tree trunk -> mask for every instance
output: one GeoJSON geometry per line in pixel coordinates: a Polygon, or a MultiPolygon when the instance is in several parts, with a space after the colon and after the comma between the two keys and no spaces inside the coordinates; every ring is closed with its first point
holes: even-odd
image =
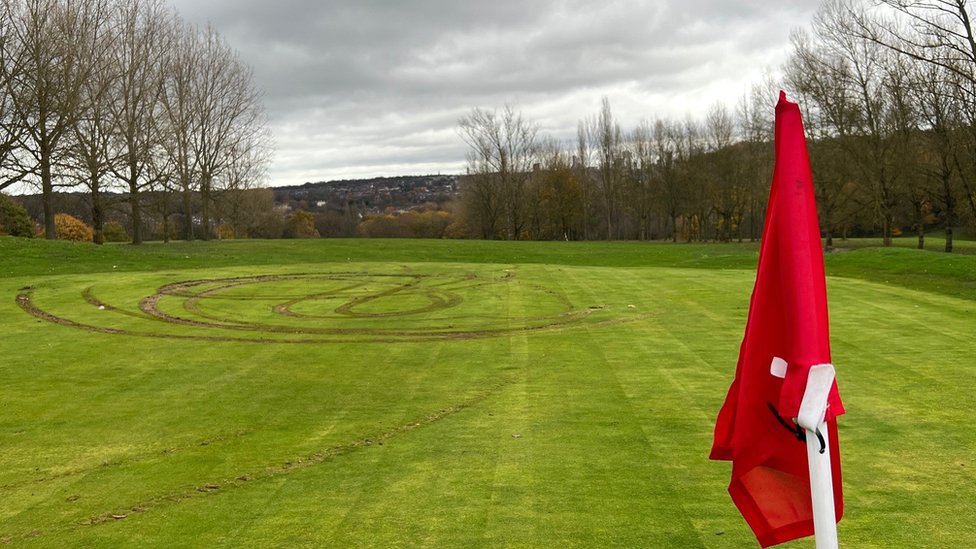
{"type": "MultiPolygon", "coordinates": [[[[130,204],[132,219],[132,244],[137,245],[142,244],[143,240],[142,233],[142,215],[139,192],[138,162],[130,152],[128,159],[128,182],[130,190],[130,204]]],[[[129,151],[133,149],[131,145],[129,151]]]]}
{"type": "Polygon", "coordinates": [[[182,185],[182,195],[184,222],[183,233],[183,239],[186,241],[190,241],[194,239],[193,228],[192,201],[192,195],[187,182],[182,185]]]}
{"type": "Polygon", "coordinates": [[[40,157],[41,180],[42,186],[42,197],[45,227],[45,237],[48,241],[57,239],[55,220],[55,214],[53,206],[53,186],[50,161],[50,156],[45,147],[42,147],[40,157]]]}
{"type": "Polygon", "coordinates": [[[132,224],[132,244],[137,245],[142,244],[143,241],[141,232],[142,216],[138,185],[130,183],[130,198],[129,196],[132,224]]]}
{"type": "Polygon", "coordinates": [[[945,214],[944,218],[945,226],[945,252],[952,253],[952,227],[955,221],[955,198],[952,193],[951,182],[951,171],[948,167],[945,159],[943,162],[943,174],[942,178],[945,206],[945,214]]]}
{"type": "Polygon", "coordinates": [[[824,251],[831,251],[833,248],[832,229],[833,221],[832,209],[829,200],[829,190],[823,178],[819,178],[817,188],[819,192],[820,209],[823,222],[822,226],[825,234],[825,242],[824,251]]]}
{"type": "Polygon", "coordinates": [[[918,240],[917,249],[922,250],[924,249],[924,202],[922,197],[915,195],[912,199],[915,212],[916,220],[915,224],[917,237],[918,240]]]}
{"type": "Polygon", "coordinates": [[[209,208],[210,194],[211,178],[209,174],[204,174],[201,178],[201,217],[202,225],[201,236],[202,240],[206,241],[210,240],[210,213],[209,208]]]}
{"type": "Polygon", "coordinates": [[[94,175],[90,183],[92,202],[93,243],[100,245],[104,243],[104,210],[101,195],[96,177],[94,175]]]}
{"type": "Polygon", "coordinates": [[[964,190],[967,197],[968,203],[972,212],[974,217],[976,217],[976,193],[970,187],[968,183],[964,181],[964,190]]]}
{"type": "Polygon", "coordinates": [[[755,229],[756,225],[756,204],[754,199],[750,203],[750,242],[755,242],[757,237],[755,229]]]}

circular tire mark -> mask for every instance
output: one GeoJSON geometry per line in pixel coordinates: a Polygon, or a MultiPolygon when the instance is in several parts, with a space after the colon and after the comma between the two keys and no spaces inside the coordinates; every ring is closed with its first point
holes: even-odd
{"type": "MultiPolygon", "coordinates": [[[[34,289],[28,289],[15,299],[22,310],[44,321],[97,333],[173,339],[270,343],[385,342],[429,341],[478,338],[568,329],[604,309],[576,308],[561,294],[536,284],[522,284],[522,291],[533,292],[531,303],[541,310],[538,316],[511,317],[506,311],[465,310],[461,305],[471,298],[470,292],[485,292],[516,281],[512,272],[498,278],[483,279],[470,272],[458,275],[399,273],[344,272],[246,276],[190,280],[166,284],[139,300],[137,312],[98,298],[90,287],[81,292],[83,301],[99,310],[138,319],[149,327],[107,327],[75,320],[39,308],[33,301],[34,289]],[[177,334],[151,328],[163,324],[193,328],[177,334]],[[179,306],[185,313],[173,312],[179,306]]],[[[626,318],[611,318],[586,323],[591,326],[633,321],[648,315],[630,315],[626,318]]]]}

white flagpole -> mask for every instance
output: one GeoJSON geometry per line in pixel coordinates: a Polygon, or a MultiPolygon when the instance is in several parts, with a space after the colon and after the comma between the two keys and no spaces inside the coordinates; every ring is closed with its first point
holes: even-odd
{"type": "Polygon", "coordinates": [[[832,478],[829,441],[825,416],[827,405],[827,397],[834,380],[835,372],[831,364],[811,366],[806,389],[797,420],[798,424],[806,430],[807,450],[814,522],[816,549],[838,549],[838,541],[832,478]]]}
{"type": "Polygon", "coordinates": [[[814,522],[816,549],[838,549],[838,541],[831,468],[830,451],[826,422],[821,421],[819,431],[824,441],[824,452],[821,454],[821,444],[815,432],[807,431],[807,450],[811,488],[814,522]]]}

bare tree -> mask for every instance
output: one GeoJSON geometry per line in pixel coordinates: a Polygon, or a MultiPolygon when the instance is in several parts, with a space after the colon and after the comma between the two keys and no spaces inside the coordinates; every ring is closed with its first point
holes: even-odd
{"type": "Polygon", "coordinates": [[[739,157],[742,147],[732,148],[736,140],[736,125],[732,114],[724,104],[716,103],[707,112],[703,126],[707,151],[706,161],[707,170],[702,174],[713,209],[717,217],[716,235],[719,240],[731,240],[735,234],[741,239],[741,220],[746,205],[748,194],[742,182],[741,172],[743,167],[739,157]]]}
{"type": "Polygon", "coordinates": [[[678,219],[685,204],[684,188],[681,174],[686,158],[681,125],[671,120],[659,119],[654,124],[653,136],[654,156],[656,164],[656,194],[657,200],[671,224],[670,235],[673,242],[677,242],[678,236],[678,219]]]}
{"type": "Polygon", "coordinates": [[[193,99],[195,76],[202,54],[199,34],[196,28],[179,21],[174,28],[174,42],[165,57],[165,74],[161,89],[161,99],[165,115],[162,119],[162,143],[168,157],[173,177],[181,195],[183,220],[182,239],[189,240],[194,239],[193,222],[193,194],[197,187],[198,164],[193,145],[199,123],[193,99]]]}
{"type": "Polygon", "coordinates": [[[913,68],[917,72],[913,89],[915,103],[924,128],[918,135],[918,151],[921,173],[935,184],[931,191],[934,199],[939,205],[945,237],[944,252],[953,252],[953,229],[958,221],[956,187],[955,180],[962,176],[956,159],[960,158],[959,148],[966,142],[961,137],[959,128],[963,126],[959,113],[959,102],[954,81],[959,77],[934,64],[917,63],[913,68]]]}
{"type": "Polygon", "coordinates": [[[815,103],[824,121],[829,123],[832,138],[844,149],[847,159],[856,170],[859,177],[870,189],[874,209],[882,230],[884,245],[890,246],[897,198],[897,179],[902,176],[892,165],[899,152],[894,137],[898,119],[891,115],[896,111],[888,85],[886,67],[892,60],[887,51],[876,44],[859,38],[854,33],[857,23],[846,0],[826,0],[815,17],[814,32],[817,42],[812,41],[802,33],[793,33],[794,54],[789,64],[788,81],[815,103]]]}
{"type": "Polygon", "coordinates": [[[682,141],[681,147],[685,154],[681,182],[683,193],[687,206],[687,218],[686,235],[689,242],[693,240],[707,240],[706,229],[709,225],[709,221],[713,213],[712,202],[709,195],[706,160],[707,144],[702,123],[688,115],[683,122],[680,134],[682,141]]]}
{"type": "Polygon", "coordinates": [[[254,202],[251,198],[252,190],[258,188],[265,179],[271,152],[270,145],[270,136],[265,132],[258,132],[249,139],[243,140],[231,151],[231,158],[215,192],[215,202],[218,219],[226,219],[230,225],[234,239],[247,237],[251,229],[257,222],[260,212],[250,207],[254,202]]]}
{"type": "Polygon", "coordinates": [[[112,70],[118,75],[112,88],[111,117],[114,136],[113,145],[119,161],[114,167],[114,175],[127,186],[131,215],[133,244],[140,244],[143,240],[142,229],[143,225],[141,191],[152,184],[150,165],[153,152],[161,142],[162,89],[165,54],[172,46],[174,22],[173,16],[161,0],[116,0],[113,14],[118,30],[115,46],[110,51],[112,70]]]}
{"type": "Polygon", "coordinates": [[[889,140],[892,148],[891,165],[892,171],[900,176],[894,180],[897,184],[896,191],[902,193],[912,206],[913,214],[912,224],[916,232],[918,249],[924,249],[925,231],[927,225],[931,223],[931,195],[929,179],[923,175],[921,158],[919,117],[915,91],[921,85],[917,80],[918,73],[912,69],[916,63],[905,57],[892,55],[889,51],[889,58],[884,67],[884,85],[889,97],[889,105],[885,115],[890,131],[889,140]]]}
{"type": "Polygon", "coordinates": [[[210,236],[212,191],[216,180],[222,177],[234,161],[237,152],[247,140],[252,139],[259,134],[264,126],[264,113],[260,94],[254,84],[253,71],[239,59],[237,55],[212,27],[208,27],[202,32],[201,45],[201,55],[192,82],[191,107],[197,122],[191,143],[200,180],[202,236],[206,241],[210,236]]]}
{"type": "MultiPolygon", "coordinates": [[[[952,84],[950,90],[956,107],[964,118],[958,129],[967,135],[971,147],[976,146],[976,30],[974,30],[972,12],[966,0],[877,0],[876,4],[888,11],[868,11],[849,6],[848,13],[856,25],[850,29],[851,34],[863,40],[880,45],[912,60],[933,66],[938,79],[952,84]]],[[[944,140],[940,143],[951,151],[959,182],[972,214],[976,219],[976,158],[971,154],[960,154],[961,149],[944,140]]]]}
{"type": "MultiPolygon", "coordinates": [[[[497,175],[492,173],[471,173],[470,168],[468,173],[462,178],[460,186],[462,205],[470,230],[480,238],[488,240],[498,238],[503,211],[497,175]]],[[[469,165],[475,161],[473,153],[469,151],[468,156],[469,165]]]]}
{"type": "Polygon", "coordinates": [[[581,187],[581,209],[580,213],[582,220],[584,240],[590,240],[590,216],[592,177],[590,171],[592,150],[589,145],[586,122],[580,120],[577,127],[576,154],[573,164],[577,179],[581,187]]]}
{"type": "Polygon", "coordinates": [[[100,17],[88,38],[91,42],[89,63],[93,66],[89,78],[83,82],[71,134],[65,138],[68,145],[66,155],[66,179],[76,181],[88,191],[92,218],[93,240],[97,245],[104,242],[103,228],[105,221],[106,205],[104,196],[107,185],[105,179],[112,171],[115,160],[111,150],[113,131],[111,124],[112,97],[111,92],[120,74],[110,62],[109,52],[114,49],[117,32],[113,19],[107,17],[107,4],[101,4],[93,15],[100,17]]]}
{"type": "Polygon", "coordinates": [[[654,144],[654,132],[651,123],[643,119],[630,134],[629,144],[631,149],[632,160],[628,170],[629,178],[628,194],[630,206],[634,213],[638,224],[638,232],[637,236],[639,240],[648,240],[651,235],[651,214],[653,210],[653,181],[656,171],[656,162],[654,144]]]}
{"type": "Polygon", "coordinates": [[[858,116],[857,99],[847,85],[849,65],[840,58],[832,55],[803,32],[797,31],[791,36],[794,49],[786,67],[786,84],[804,108],[805,127],[811,138],[810,157],[822,227],[825,233],[825,249],[833,248],[833,237],[849,220],[845,211],[852,204],[856,205],[853,211],[870,208],[869,200],[865,200],[860,193],[851,192],[861,187],[849,183],[855,179],[849,158],[853,150],[858,116]]]}
{"type": "Polygon", "coordinates": [[[140,195],[147,199],[147,204],[151,212],[155,214],[154,219],[160,221],[161,227],[157,227],[153,232],[154,237],[161,237],[164,242],[168,242],[175,231],[170,219],[177,213],[177,199],[180,190],[175,173],[173,159],[162,144],[157,144],[149,153],[145,167],[147,185],[140,189],[140,195]]]}
{"type": "Polygon", "coordinates": [[[79,107],[85,84],[93,74],[93,36],[102,16],[99,12],[105,5],[99,0],[80,0],[68,3],[55,0],[25,0],[21,2],[8,2],[3,6],[9,22],[7,37],[15,49],[19,68],[16,77],[5,83],[10,97],[17,123],[22,131],[20,160],[22,169],[38,179],[43,195],[45,237],[55,239],[53,194],[56,187],[57,169],[66,156],[66,138],[71,132],[80,111],[79,107]]]}
{"type": "Polygon", "coordinates": [[[606,230],[606,239],[611,240],[616,237],[615,227],[618,220],[618,212],[621,189],[621,181],[623,142],[620,125],[614,119],[608,97],[604,96],[601,101],[601,109],[597,116],[589,121],[587,128],[589,147],[596,152],[598,162],[599,176],[597,180],[597,186],[601,198],[606,230]]]}
{"type": "MultiPolygon", "coordinates": [[[[935,65],[971,83],[976,77],[976,33],[967,0],[876,0],[877,4],[888,8],[900,16],[899,18],[881,17],[851,4],[846,5],[849,17],[856,25],[848,29],[853,36],[884,46],[915,60],[935,65]]],[[[968,88],[969,93],[976,89],[968,88]]]]}
{"type": "Polygon", "coordinates": [[[742,96],[736,108],[736,120],[743,143],[737,161],[741,166],[743,190],[746,194],[746,211],[743,213],[748,215],[750,240],[754,241],[759,237],[763,224],[763,218],[773,164],[772,150],[775,100],[777,88],[771,77],[765,75],[761,81],[753,85],[749,93],[742,96]]]}
{"type": "Polygon", "coordinates": [[[520,239],[527,222],[525,212],[526,186],[531,175],[536,152],[538,126],[525,119],[517,108],[508,104],[501,112],[476,108],[459,120],[459,133],[469,147],[468,160],[468,193],[481,215],[482,233],[485,238],[493,238],[500,217],[504,217],[506,224],[505,231],[508,239],[520,239]]]}
{"type": "Polygon", "coordinates": [[[23,52],[16,40],[15,32],[17,23],[15,19],[20,13],[12,4],[17,0],[1,0],[0,5],[0,190],[15,184],[24,179],[29,173],[23,167],[17,156],[24,132],[24,127],[20,120],[13,97],[13,92],[21,78],[24,65],[22,56],[23,52]]]}
{"type": "MultiPolygon", "coordinates": [[[[90,193],[96,241],[101,241],[104,186],[109,175],[125,184],[131,214],[133,243],[143,241],[142,191],[150,189],[158,194],[178,182],[187,204],[196,189],[202,194],[204,225],[208,227],[214,185],[236,186],[242,159],[267,164],[267,154],[249,154],[255,142],[270,144],[259,92],[255,88],[251,72],[212,28],[201,31],[183,23],[162,0],[0,0],[0,190],[21,181],[38,185],[43,193],[43,213],[47,238],[54,238],[54,193],[57,188],[82,184],[90,193]]],[[[192,228],[192,210],[185,208],[188,228],[192,228]]]]}

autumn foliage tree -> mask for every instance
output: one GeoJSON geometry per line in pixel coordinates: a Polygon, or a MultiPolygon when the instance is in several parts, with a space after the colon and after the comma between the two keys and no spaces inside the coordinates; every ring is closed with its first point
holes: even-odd
{"type": "Polygon", "coordinates": [[[64,213],[58,213],[54,215],[55,234],[58,240],[90,242],[93,240],[93,229],[82,221],[75,217],[64,213]]]}
{"type": "Polygon", "coordinates": [[[464,182],[462,191],[471,213],[479,218],[480,232],[484,238],[494,238],[499,235],[515,240],[521,239],[528,223],[528,185],[536,153],[538,126],[524,117],[516,107],[507,105],[502,111],[475,109],[459,120],[459,133],[469,147],[468,160],[468,176],[464,182]]]}
{"type": "Polygon", "coordinates": [[[288,218],[285,231],[285,238],[318,238],[320,235],[316,227],[314,215],[304,210],[295,210],[288,218]]]}

